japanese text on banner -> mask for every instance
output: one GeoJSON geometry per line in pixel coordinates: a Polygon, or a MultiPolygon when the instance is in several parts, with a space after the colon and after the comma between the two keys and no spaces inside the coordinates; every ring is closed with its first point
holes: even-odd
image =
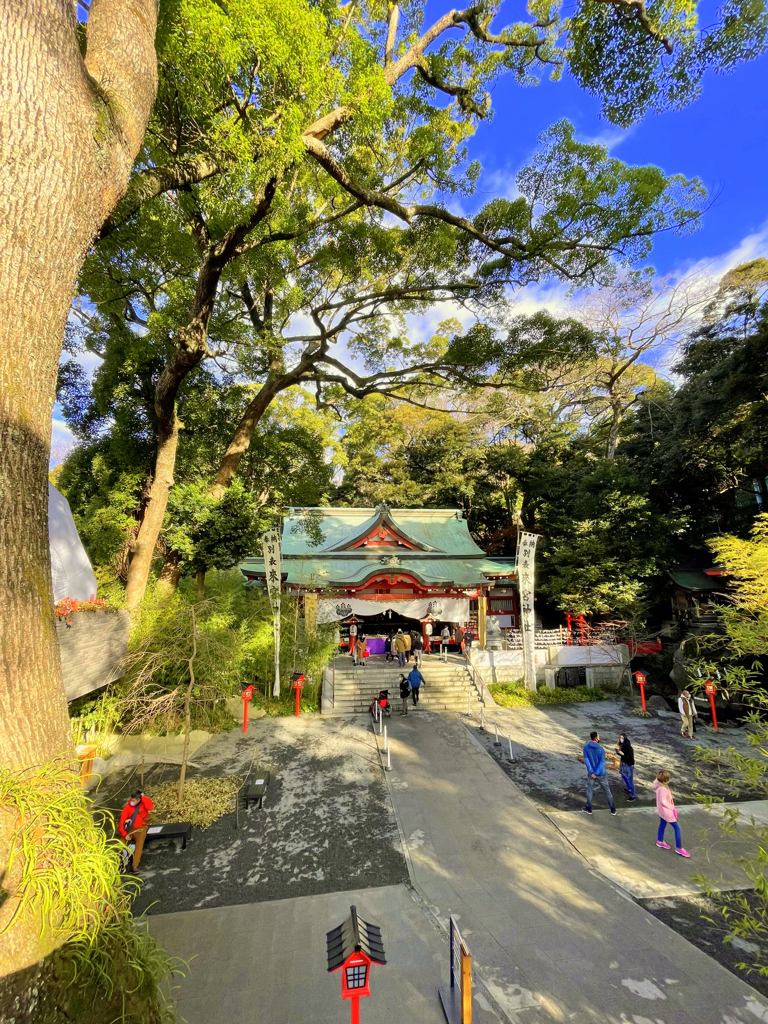
{"type": "Polygon", "coordinates": [[[269,530],[262,537],[262,547],[265,566],[265,576],[270,604],[274,607],[276,602],[279,602],[281,585],[281,545],[279,533],[275,530],[269,530]]]}
{"type": "Polygon", "coordinates": [[[520,615],[526,688],[536,689],[535,658],[535,618],[534,599],[535,553],[538,534],[521,532],[518,539],[517,564],[520,598],[520,615]]]}

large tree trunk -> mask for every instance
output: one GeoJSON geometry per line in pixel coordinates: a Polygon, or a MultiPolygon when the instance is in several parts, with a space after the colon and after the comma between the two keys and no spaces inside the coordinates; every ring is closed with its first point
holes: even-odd
{"type": "Polygon", "coordinates": [[[126,606],[131,613],[137,609],[143,600],[155,551],[155,546],[161,530],[173,481],[179,436],[180,424],[174,408],[169,423],[160,423],[155,471],[147,504],[134,546],[132,558],[128,567],[126,593],[126,606]]]}
{"type": "MultiPolygon", "coordinates": [[[[95,234],[123,192],[148,121],[157,86],[155,52],[156,0],[93,0],[89,17],[87,59],[83,59],[78,45],[74,4],[69,0],[20,0],[4,4],[0,28],[0,220],[0,548],[0,766],[15,768],[73,753],[54,622],[47,519],[48,465],[56,375],[65,326],[79,269],[95,234]]],[[[1,936],[0,976],[35,963],[46,946],[32,914],[1,936]]],[[[0,866],[5,860],[9,831],[0,827],[0,866]]],[[[0,909],[0,929],[17,902],[11,897],[0,909]]]]}
{"type": "Polygon", "coordinates": [[[619,433],[623,417],[624,409],[620,398],[612,402],[611,409],[611,418],[606,455],[608,460],[614,460],[618,443],[619,433]]]}

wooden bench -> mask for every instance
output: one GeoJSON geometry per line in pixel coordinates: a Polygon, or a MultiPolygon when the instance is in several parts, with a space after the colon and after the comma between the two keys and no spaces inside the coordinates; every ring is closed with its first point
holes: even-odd
{"type": "Polygon", "coordinates": [[[246,782],[242,789],[246,811],[252,802],[257,804],[260,809],[263,808],[263,799],[266,794],[270,779],[270,771],[259,772],[253,782],[246,782]]]}
{"type": "Polygon", "coordinates": [[[149,825],[145,839],[145,846],[152,842],[161,841],[170,841],[178,839],[182,839],[182,850],[186,849],[188,839],[190,838],[192,827],[190,822],[181,822],[158,825],[149,825]]]}

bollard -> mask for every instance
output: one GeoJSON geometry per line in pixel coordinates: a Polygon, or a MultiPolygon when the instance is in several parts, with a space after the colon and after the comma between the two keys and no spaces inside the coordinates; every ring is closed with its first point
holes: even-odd
{"type": "Polygon", "coordinates": [[[391,765],[391,759],[390,750],[387,746],[387,763],[385,767],[385,771],[390,771],[392,770],[391,765]]]}
{"type": "Polygon", "coordinates": [[[382,733],[383,723],[383,709],[380,709],[379,714],[379,735],[383,734],[382,733]]]}
{"type": "Polygon", "coordinates": [[[499,740],[498,730],[498,726],[496,722],[494,722],[495,733],[495,737],[494,746],[501,746],[501,744],[499,740]]]}
{"type": "Polygon", "coordinates": [[[471,694],[468,693],[468,700],[467,715],[468,717],[472,717],[471,705],[471,694]]]}
{"type": "Polygon", "coordinates": [[[512,764],[515,760],[513,754],[511,741],[511,737],[508,736],[508,751],[509,749],[508,763],[512,764]]]}
{"type": "Polygon", "coordinates": [[[383,732],[384,736],[384,748],[383,746],[384,752],[388,752],[389,748],[388,745],[388,741],[387,728],[385,724],[383,732]]]}
{"type": "Polygon", "coordinates": [[[480,716],[480,731],[483,732],[485,731],[484,720],[484,707],[481,703],[480,716]]]}

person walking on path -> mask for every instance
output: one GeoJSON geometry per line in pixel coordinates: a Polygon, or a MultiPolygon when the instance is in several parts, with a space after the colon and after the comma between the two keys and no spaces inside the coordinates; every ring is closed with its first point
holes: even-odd
{"type": "Polygon", "coordinates": [[[620,774],[624,783],[626,793],[630,801],[634,801],[636,797],[634,782],[634,770],[635,760],[634,751],[628,736],[626,733],[621,733],[617,744],[615,748],[621,759],[620,768],[620,774]]]}
{"type": "Polygon", "coordinates": [[[403,639],[405,647],[405,659],[406,663],[410,663],[412,644],[411,635],[406,631],[403,635],[403,639]]]}
{"type": "Polygon", "coordinates": [[[151,813],[154,806],[153,801],[139,789],[132,792],[130,797],[123,809],[120,817],[118,829],[120,835],[127,845],[130,839],[135,843],[130,870],[133,873],[137,873],[141,859],[151,813]]]}
{"type": "Polygon", "coordinates": [[[451,632],[448,626],[444,626],[441,632],[441,659],[443,662],[447,662],[448,645],[450,641],[451,632]]]}
{"type": "Polygon", "coordinates": [[[414,707],[418,705],[419,701],[419,694],[420,688],[424,680],[417,666],[414,666],[408,676],[408,682],[411,688],[413,703],[414,707]]]}
{"type": "Polygon", "coordinates": [[[394,647],[394,651],[398,659],[398,663],[401,668],[405,666],[405,657],[406,649],[404,637],[401,629],[398,630],[393,642],[394,647]]]}
{"type": "Polygon", "coordinates": [[[408,716],[408,698],[411,692],[408,680],[404,674],[401,674],[399,683],[400,691],[400,695],[402,702],[402,706],[400,716],[408,716]]]}
{"type": "Polygon", "coordinates": [[[587,782],[586,791],[587,801],[583,809],[587,813],[592,814],[592,800],[595,784],[600,785],[604,792],[609,803],[612,816],[617,813],[610,787],[606,774],[605,752],[599,742],[600,737],[596,730],[590,733],[590,742],[583,747],[583,757],[585,766],[587,770],[587,782]]]}
{"type": "Polygon", "coordinates": [[[667,824],[671,824],[674,830],[676,847],[674,852],[685,858],[690,858],[690,853],[682,847],[681,831],[677,819],[677,812],[671,792],[668,785],[670,778],[670,774],[663,770],[658,773],[657,777],[653,782],[653,787],[656,792],[656,805],[660,820],[656,845],[660,848],[669,850],[670,846],[664,840],[664,835],[667,824]]]}
{"type": "Polygon", "coordinates": [[[412,635],[412,651],[414,659],[414,664],[418,667],[420,667],[422,663],[423,640],[420,634],[414,632],[412,635]]]}
{"type": "Polygon", "coordinates": [[[689,691],[686,689],[681,692],[678,699],[678,706],[681,717],[681,734],[687,738],[694,738],[695,719],[697,716],[697,711],[693,700],[689,691]]]}

